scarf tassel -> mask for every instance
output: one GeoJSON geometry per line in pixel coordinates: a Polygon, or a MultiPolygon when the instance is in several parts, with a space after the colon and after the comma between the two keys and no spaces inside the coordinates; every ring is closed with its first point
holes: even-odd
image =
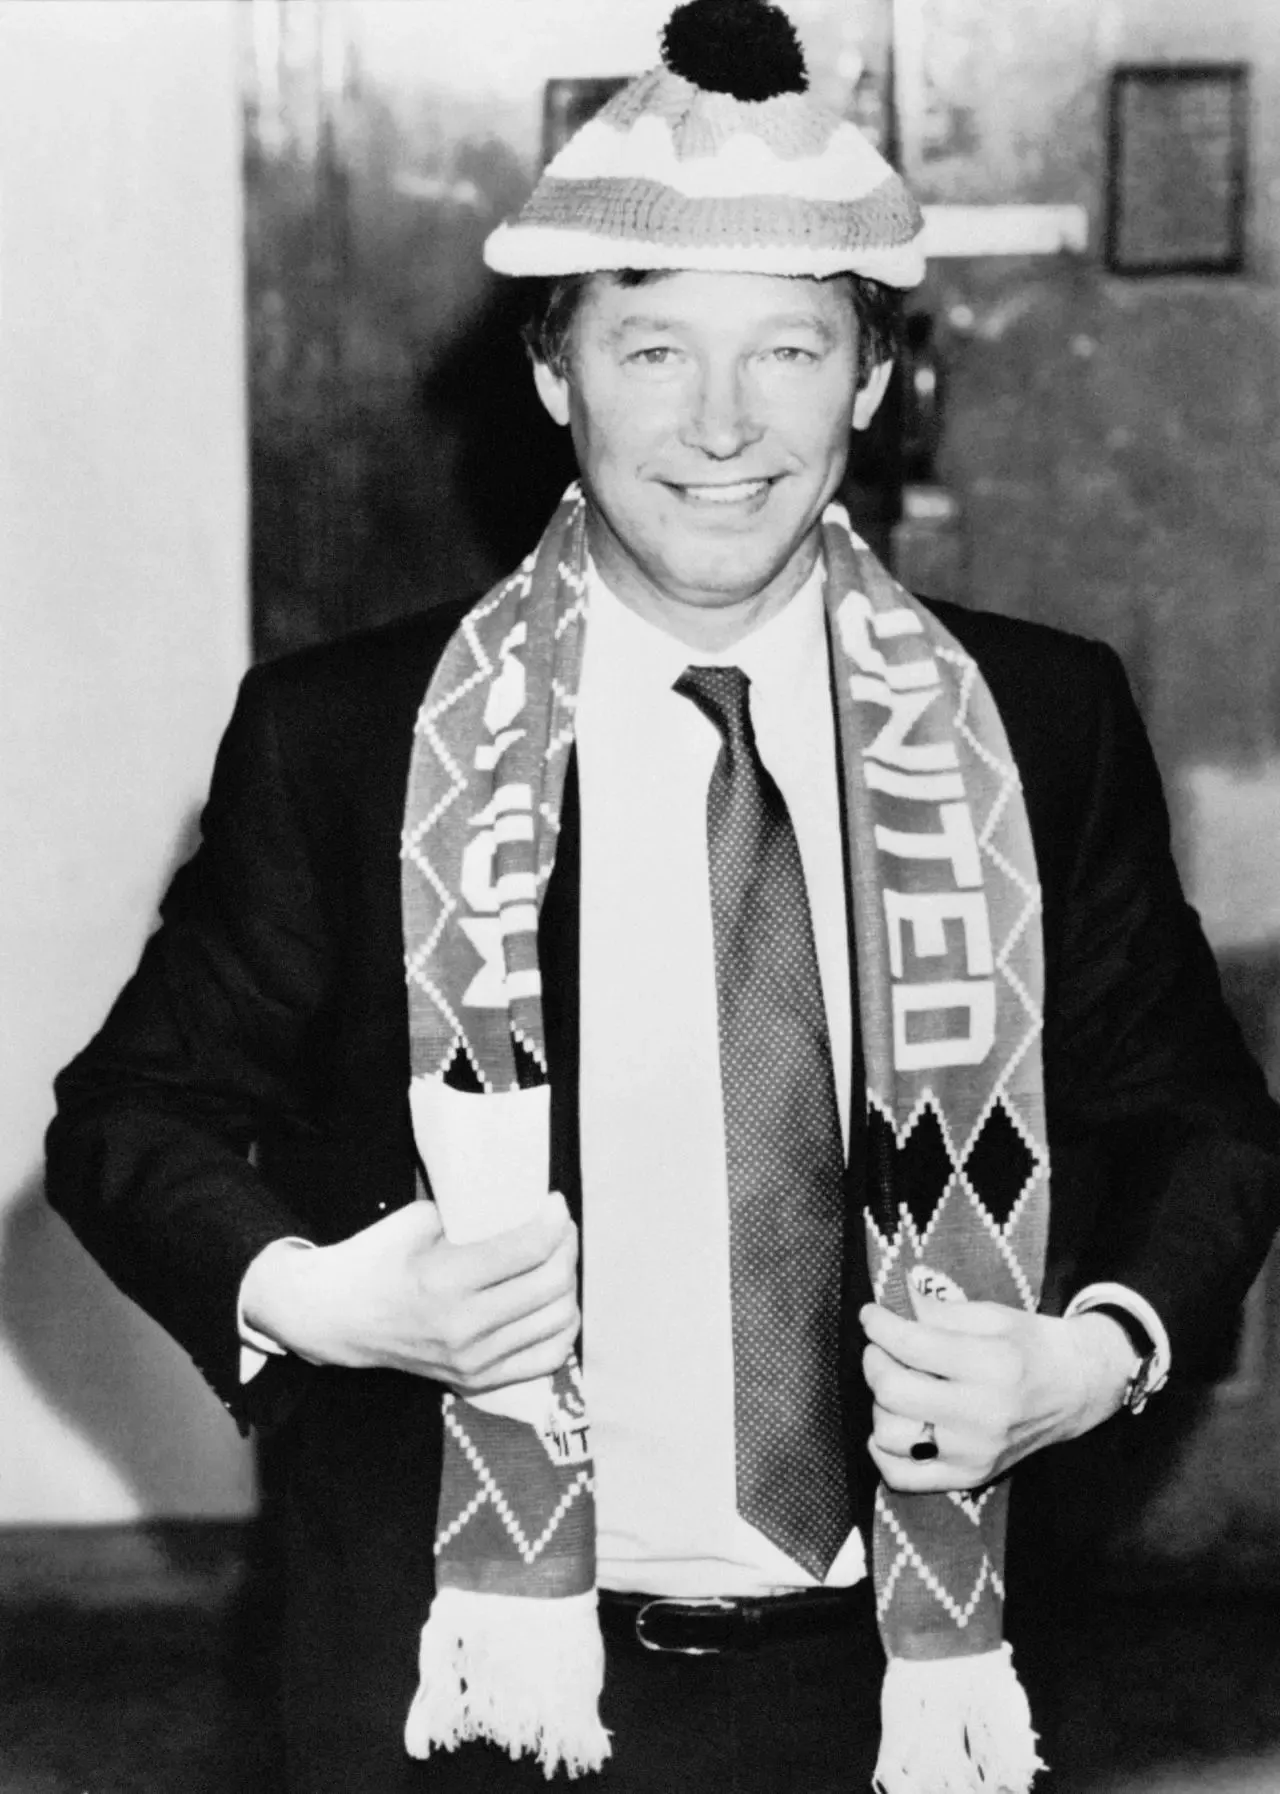
{"type": "Polygon", "coordinates": [[[438,1590],[421,1636],[419,1659],[420,1684],[406,1720],[405,1745],[410,1756],[420,1759],[471,1740],[487,1740],[506,1750],[513,1759],[523,1754],[535,1756],[549,1780],[561,1764],[571,1778],[599,1769],[610,1754],[609,1734],[597,1715],[604,1674],[604,1651],[598,1623],[596,1592],[553,1599],[531,1599],[445,1587],[438,1590]]]}
{"type": "Polygon", "coordinates": [[[1045,1767],[1038,1755],[1027,1697],[1013,1667],[1010,1647],[1006,1644],[977,1656],[929,1660],[890,1659],[882,1690],[882,1739],[873,1785],[881,1794],[1027,1794],[1037,1771],[1045,1767]]]}

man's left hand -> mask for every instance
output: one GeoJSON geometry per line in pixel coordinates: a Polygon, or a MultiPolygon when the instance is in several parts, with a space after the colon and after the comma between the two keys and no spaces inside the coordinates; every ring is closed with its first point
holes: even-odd
{"type": "Polygon", "coordinates": [[[862,1365],[874,1399],[874,1427],[868,1450],[885,1482],[899,1491],[928,1492],[972,1489],[993,1480],[1036,1449],[1080,1435],[1117,1411],[1136,1358],[1122,1329],[1105,1315],[1086,1313],[1067,1319],[1038,1315],[990,1302],[943,1302],[915,1297],[917,1320],[906,1320],[879,1306],[866,1305],[859,1315],[868,1339],[862,1365]],[[926,1461],[913,1460],[910,1447],[926,1437],[926,1422],[932,1426],[938,1456],[926,1461]]]}

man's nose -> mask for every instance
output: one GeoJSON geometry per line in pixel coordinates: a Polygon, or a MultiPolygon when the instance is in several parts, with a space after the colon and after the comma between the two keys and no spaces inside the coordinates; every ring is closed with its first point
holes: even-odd
{"type": "Polygon", "coordinates": [[[756,416],[748,386],[737,366],[703,369],[682,433],[686,443],[716,460],[730,460],[759,439],[764,429],[756,416]]]}

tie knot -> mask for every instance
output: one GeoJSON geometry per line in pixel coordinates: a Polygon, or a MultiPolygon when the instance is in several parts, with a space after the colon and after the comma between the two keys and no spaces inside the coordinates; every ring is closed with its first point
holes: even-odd
{"type": "Polygon", "coordinates": [[[686,667],[673,688],[691,700],[717,728],[730,745],[752,739],[748,704],[749,678],[738,666],[698,666],[686,667]]]}

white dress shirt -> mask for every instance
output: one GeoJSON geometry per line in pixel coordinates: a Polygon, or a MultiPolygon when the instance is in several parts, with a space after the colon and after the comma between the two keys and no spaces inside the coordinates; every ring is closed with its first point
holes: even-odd
{"type": "MultiPolygon", "coordinates": [[[[811,1586],[814,1579],[736,1512],[728,1196],[706,820],[707,789],[722,740],[714,724],[672,685],[690,664],[733,664],[745,671],[759,751],[791,811],[808,888],[844,1137],[848,1138],[851,1065],[850,975],[834,725],[820,567],[784,610],[724,655],[692,650],[625,607],[593,572],[577,720],[582,819],[580,1128],[584,1207],[584,1365],[596,1471],[600,1585],[682,1595],[750,1595],[811,1586]]],[[[861,1539],[854,1533],[826,1580],[850,1584],[866,1571],[861,1539]]]]}

